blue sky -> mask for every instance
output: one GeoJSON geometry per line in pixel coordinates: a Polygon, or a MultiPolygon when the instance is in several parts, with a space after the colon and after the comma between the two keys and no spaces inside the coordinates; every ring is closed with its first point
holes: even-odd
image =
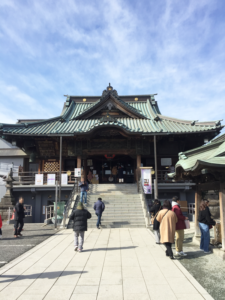
{"type": "Polygon", "coordinates": [[[36,118],[49,118],[59,115],[65,101],[64,94],[75,95],[100,95],[110,82],[120,95],[159,93],[156,97],[162,114],[184,119],[197,120],[225,120],[224,102],[225,100],[225,2],[217,0],[177,0],[139,1],[129,0],[125,1],[115,0],[111,1],[43,0],[34,1],[0,0],[0,123],[15,123],[17,119],[36,118]]]}

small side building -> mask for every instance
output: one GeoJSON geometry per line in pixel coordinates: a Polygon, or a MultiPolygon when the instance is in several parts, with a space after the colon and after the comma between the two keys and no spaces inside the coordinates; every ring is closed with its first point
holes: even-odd
{"type": "MultiPolygon", "coordinates": [[[[195,189],[195,239],[200,238],[200,231],[198,223],[199,206],[202,199],[206,199],[209,194],[215,201],[218,194],[219,211],[218,212],[221,226],[220,228],[221,232],[222,248],[223,253],[220,253],[223,258],[225,258],[225,134],[224,134],[212,140],[212,141],[205,145],[188,151],[179,153],[179,160],[175,166],[175,172],[168,175],[176,181],[181,180],[191,180],[196,184],[195,189]]],[[[216,209],[213,213],[217,214],[216,209]]]]}

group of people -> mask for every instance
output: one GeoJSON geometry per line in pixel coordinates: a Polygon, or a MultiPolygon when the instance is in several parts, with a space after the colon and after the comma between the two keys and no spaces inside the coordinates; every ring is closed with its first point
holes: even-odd
{"type": "MultiPolygon", "coordinates": [[[[186,256],[187,254],[183,252],[184,231],[186,228],[185,220],[188,220],[188,217],[185,217],[182,212],[180,206],[180,200],[175,195],[172,199],[172,203],[168,200],[165,201],[162,207],[160,201],[156,199],[150,211],[153,215],[153,229],[155,234],[155,238],[156,244],[164,244],[166,248],[166,256],[168,256],[172,259],[174,259],[172,248],[172,244],[175,242],[176,255],[182,256],[186,256]]],[[[209,231],[211,226],[215,226],[216,222],[211,218],[211,214],[208,205],[210,201],[202,200],[201,202],[198,220],[201,233],[201,237],[200,250],[206,253],[210,253],[209,248],[210,239],[210,235],[209,231]]]]}
{"type": "MultiPolygon", "coordinates": [[[[74,210],[70,216],[70,221],[73,221],[74,239],[74,250],[77,251],[82,252],[83,248],[84,238],[85,231],[87,231],[87,220],[91,218],[92,216],[90,212],[86,209],[81,201],[80,201],[77,206],[76,210],[74,210]]],[[[105,209],[105,205],[102,201],[102,198],[98,198],[97,202],[94,203],[94,207],[93,207],[98,218],[97,220],[97,224],[96,225],[98,229],[100,229],[102,213],[103,213],[105,209]]]]}

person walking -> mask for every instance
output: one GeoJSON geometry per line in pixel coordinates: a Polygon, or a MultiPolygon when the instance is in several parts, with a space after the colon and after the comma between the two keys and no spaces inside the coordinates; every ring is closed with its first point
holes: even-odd
{"type": "Polygon", "coordinates": [[[81,190],[80,195],[80,202],[83,203],[83,196],[84,198],[84,204],[87,204],[87,193],[89,189],[89,185],[87,181],[84,180],[84,177],[81,177],[81,182],[79,182],[78,186],[79,186],[81,190]]]}
{"type": "Polygon", "coordinates": [[[74,236],[74,250],[77,251],[82,252],[83,248],[84,238],[85,231],[87,231],[87,220],[91,218],[92,217],[90,212],[84,208],[84,207],[82,202],[79,202],[75,211],[73,211],[71,215],[69,220],[74,222],[73,226],[74,236]]]}
{"type": "Polygon", "coordinates": [[[157,220],[160,224],[160,242],[164,244],[165,244],[166,250],[166,256],[168,256],[172,259],[174,259],[172,248],[172,244],[174,243],[174,238],[175,234],[176,224],[178,220],[176,215],[175,213],[171,211],[172,207],[170,201],[166,200],[165,201],[163,205],[163,208],[158,214],[156,218],[157,220]]]}
{"type": "Polygon", "coordinates": [[[175,246],[176,250],[176,254],[182,256],[186,256],[187,254],[183,252],[184,231],[185,228],[186,230],[185,221],[186,220],[188,220],[188,217],[185,217],[182,213],[180,206],[180,201],[177,196],[174,196],[172,199],[172,211],[176,214],[178,221],[176,224],[176,231],[175,233],[176,237],[175,246]]]}
{"type": "Polygon", "coordinates": [[[15,206],[15,218],[14,233],[14,237],[17,238],[20,236],[22,236],[21,232],[23,228],[24,224],[25,212],[24,212],[25,210],[23,205],[24,201],[23,197],[20,197],[19,200],[15,206]]]}
{"type": "Polygon", "coordinates": [[[0,239],[2,239],[2,219],[0,214],[0,239]]]}
{"type": "Polygon", "coordinates": [[[210,234],[209,232],[210,226],[215,226],[216,224],[216,222],[212,219],[210,211],[208,205],[209,205],[209,201],[207,200],[202,200],[200,204],[198,220],[201,233],[201,239],[200,246],[200,250],[207,254],[212,252],[210,251],[209,250],[210,238],[210,234]]]}
{"type": "Polygon", "coordinates": [[[162,209],[160,201],[157,199],[155,199],[154,204],[150,210],[151,214],[152,212],[153,222],[153,229],[154,231],[156,244],[160,244],[160,235],[159,228],[160,224],[157,220],[156,218],[158,214],[158,212],[162,209]]]}
{"type": "Polygon", "coordinates": [[[124,168],[121,166],[120,165],[118,172],[119,183],[123,183],[124,181],[124,173],[123,175],[124,168]]]}
{"type": "Polygon", "coordinates": [[[98,229],[100,229],[99,225],[101,225],[101,220],[102,214],[105,209],[105,205],[102,201],[102,198],[98,198],[98,201],[94,203],[94,207],[93,207],[98,218],[97,223],[96,225],[98,229]]]}

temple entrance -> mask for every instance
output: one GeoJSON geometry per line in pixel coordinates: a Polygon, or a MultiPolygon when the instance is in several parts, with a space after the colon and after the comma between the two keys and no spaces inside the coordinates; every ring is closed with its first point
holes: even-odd
{"type": "Polygon", "coordinates": [[[92,182],[95,183],[119,183],[119,178],[123,178],[124,183],[135,183],[135,176],[136,160],[126,155],[116,155],[109,156],[105,155],[100,155],[98,156],[93,156],[87,159],[87,175],[92,173],[93,177],[92,182]]]}

